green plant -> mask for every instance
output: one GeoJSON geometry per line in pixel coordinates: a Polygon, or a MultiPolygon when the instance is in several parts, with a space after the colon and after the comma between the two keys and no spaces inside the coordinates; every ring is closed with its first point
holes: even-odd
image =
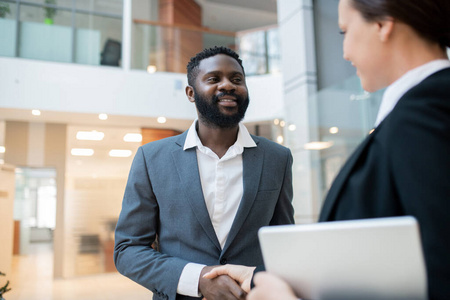
{"type": "Polygon", "coordinates": [[[4,18],[5,16],[11,12],[10,9],[9,4],[7,3],[0,3],[0,18],[4,18]]]}
{"type": "MultiPolygon", "coordinates": [[[[3,294],[11,290],[11,288],[8,288],[9,284],[9,281],[7,281],[7,282],[4,286],[0,288],[0,300],[3,300],[3,294]]],[[[0,271],[0,276],[4,276],[7,274],[5,274],[1,272],[0,271]]]]}
{"type": "MultiPolygon", "coordinates": [[[[53,18],[56,14],[56,8],[52,7],[46,7],[44,8],[45,12],[45,18],[48,19],[53,19],[53,18]]],[[[56,0],[45,0],[45,4],[56,5],[56,0]]]]}

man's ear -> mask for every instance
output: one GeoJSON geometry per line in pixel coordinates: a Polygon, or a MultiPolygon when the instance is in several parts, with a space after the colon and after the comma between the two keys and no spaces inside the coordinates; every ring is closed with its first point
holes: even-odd
{"type": "Polygon", "coordinates": [[[383,20],[378,22],[378,26],[379,30],[378,31],[379,37],[381,42],[386,42],[389,40],[393,33],[395,22],[394,18],[388,17],[383,20]]]}
{"type": "Polygon", "coordinates": [[[186,85],[185,92],[187,96],[189,101],[193,103],[195,102],[195,97],[194,99],[195,93],[193,87],[192,87],[188,85],[187,87],[186,85]]]}

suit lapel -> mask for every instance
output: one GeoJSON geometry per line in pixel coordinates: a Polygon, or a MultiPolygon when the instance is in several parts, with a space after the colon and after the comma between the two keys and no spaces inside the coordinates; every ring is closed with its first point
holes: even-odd
{"type": "Polygon", "coordinates": [[[246,219],[255,200],[258,191],[262,170],[264,155],[264,151],[259,147],[252,148],[246,148],[243,153],[243,195],[235,218],[226,241],[223,251],[224,253],[233,241],[246,219]]]}
{"type": "Polygon", "coordinates": [[[186,134],[182,134],[177,142],[180,148],[172,152],[173,159],[181,182],[182,188],[195,216],[207,235],[215,246],[221,251],[221,247],[210,219],[203,195],[199,173],[197,160],[196,149],[194,148],[183,150],[184,141],[186,137],[186,134]]]}
{"type": "Polygon", "coordinates": [[[375,134],[375,131],[367,137],[358,147],[353,153],[344,165],[334,181],[330,189],[322,207],[319,219],[319,222],[326,221],[330,218],[331,213],[336,203],[336,201],[350,173],[364,150],[372,139],[375,134]]]}

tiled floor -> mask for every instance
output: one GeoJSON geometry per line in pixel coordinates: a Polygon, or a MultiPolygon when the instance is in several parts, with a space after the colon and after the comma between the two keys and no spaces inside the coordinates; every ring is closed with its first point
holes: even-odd
{"type": "Polygon", "coordinates": [[[14,256],[13,261],[13,267],[11,276],[7,276],[10,281],[11,290],[4,295],[5,300],[94,300],[98,299],[113,300],[122,300],[126,299],[141,300],[146,300],[151,299],[151,292],[121,275],[117,273],[108,273],[100,275],[92,275],[67,279],[58,279],[54,280],[52,275],[53,263],[52,244],[31,244],[30,254],[25,256],[14,256]]]}

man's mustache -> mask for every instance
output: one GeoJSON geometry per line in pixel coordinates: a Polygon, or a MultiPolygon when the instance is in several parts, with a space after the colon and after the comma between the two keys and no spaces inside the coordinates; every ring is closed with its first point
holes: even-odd
{"type": "Polygon", "coordinates": [[[214,95],[213,99],[215,103],[217,103],[221,100],[219,100],[221,97],[228,96],[234,97],[236,100],[236,102],[241,103],[243,98],[237,95],[233,92],[222,92],[217,95],[214,95]]]}

